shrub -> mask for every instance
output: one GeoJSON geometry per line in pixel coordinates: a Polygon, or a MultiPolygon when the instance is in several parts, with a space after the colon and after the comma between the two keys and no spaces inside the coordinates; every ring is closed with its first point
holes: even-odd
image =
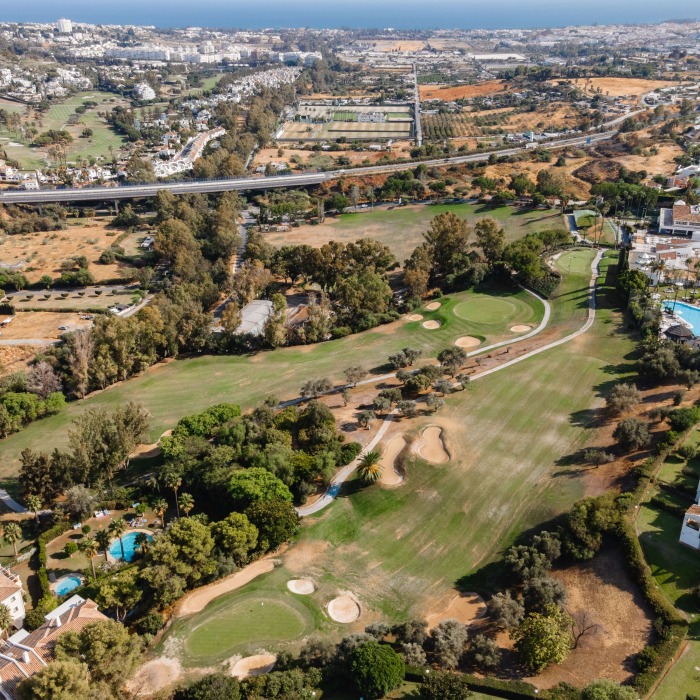
{"type": "Polygon", "coordinates": [[[405,672],[405,664],[402,658],[390,646],[373,641],[368,641],[356,646],[348,655],[348,667],[351,675],[360,693],[371,699],[381,698],[396,688],[402,683],[405,672]]]}
{"type": "Polygon", "coordinates": [[[146,615],[135,622],[135,626],[138,633],[143,635],[146,634],[155,635],[164,627],[164,621],[160,613],[156,612],[151,612],[146,615]]]}

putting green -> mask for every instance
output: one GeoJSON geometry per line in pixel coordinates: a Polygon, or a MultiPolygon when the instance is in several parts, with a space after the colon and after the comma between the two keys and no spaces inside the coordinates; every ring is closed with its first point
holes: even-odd
{"type": "Polygon", "coordinates": [[[292,641],[301,637],[313,624],[308,610],[291,600],[262,595],[250,595],[231,602],[218,601],[192,620],[197,622],[196,626],[184,631],[184,661],[186,666],[202,666],[222,661],[237,653],[259,648],[266,644],[292,641]]]}
{"type": "Polygon", "coordinates": [[[460,302],[454,307],[453,312],[458,318],[466,321],[491,325],[495,325],[503,323],[512,319],[518,314],[519,306],[509,300],[498,298],[483,297],[477,300],[460,302]]]}

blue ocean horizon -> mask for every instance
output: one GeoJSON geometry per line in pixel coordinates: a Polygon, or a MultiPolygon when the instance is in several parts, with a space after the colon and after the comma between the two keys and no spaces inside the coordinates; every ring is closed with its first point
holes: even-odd
{"type": "Polygon", "coordinates": [[[152,0],[145,2],[130,0],[96,2],[85,0],[30,0],[5,6],[0,14],[0,21],[29,22],[54,22],[60,17],[66,17],[74,21],[101,24],[155,25],[160,28],[179,28],[189,26],[248,29],[305,27],[314,28],[475,29],[526,29],[593,24],[633,24],[654,23],[669,19],[696,18],[700,13],[697,0],[679,0],[669,9],[649,0],[620,0],[615,3],[599,0],[590,0],[572,5],[564,0],[496,0],[488,4],[478,0],[446,0],[430,3],[413,0],[357,0],[353,3],[342,3],[314,0],[265,0],[255,3],[239,0],[203,0],[196,4],[188,0],[152,0]]]}

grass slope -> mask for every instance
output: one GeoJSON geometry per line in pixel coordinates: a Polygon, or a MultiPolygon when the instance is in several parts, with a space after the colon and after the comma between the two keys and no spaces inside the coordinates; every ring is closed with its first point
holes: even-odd
{"type": "Polygon", "coordinates": [[[314,226],[306,225],[286,232],[266,234],[266,239],[275,246],[303,243],[319,246],[331,240],[348,242],[363,238],[373,238],[387,245],[401,262],[410,255],[413,249],[424,241],[423,236],[435,216],[447,212],[451,212],[473,223],[479,218],[490,217],[496,219],[504,228],[508,241],[514,240],[532,232],[565,227],[563,217],[556,211],[522,210],[511,207],[492,208],[477,204],[461,203],[463,204],[413,205],[401,207],[369,209],[346,213],[326,220],[325,224],[314,226]]]}
{"type": "Polygon", "coordinates": [[[37,450],[64,446],[67,440],[66,429],[79,413],[91,407],[104,406],[112,409],[128,400],[142,402],[151,415],[151,438],[155,440],[181,417],[223,401],[240,403],[243,408],[249,408],[271,395],[281,398],[297,396],[302,382],[309,377],[327,377],[342,382],[342,371],[349,366],[360,364],[383,371],[389,371],[383,365],[390,354],[408,345],[421,348],[427,357],[433,355],[462,335],[483,335],[489,342],[516,336],[507,330],[514,323],[538,324],[544,311],[541,302],[525,291],[499,292],[499,299],[515,308],[498,323],[489,325],[460,319],[451,310],[458,304],[479,305],[491,297],[484,293],[468,292],[451,295],[435,312],[421,311],[427,319],[439,320],[443,325],[437,330],[427,330],[418,322],[399,321],[364,333],[317,345],[287,348],[245,356],[209,356],[180,360],[154,368],[141,376],[97,394],[84,401],[71,403],[59,414],[39,421],[0,442],[4,458],[0,466],[0,484],[12,490],[16,488],[15,477],[20,452],[27,447],[37,450]]]}

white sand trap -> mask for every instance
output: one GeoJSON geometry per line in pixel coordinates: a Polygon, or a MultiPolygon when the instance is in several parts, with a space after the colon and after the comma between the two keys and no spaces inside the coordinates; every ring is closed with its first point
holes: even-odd
{"type": "Polygon", "coordinates": [[[475,347],[481,344],[483,342],[478,338],[470,336],[464,336],[455,340],[455,346],[465,348],[475,347]]]}
{"type": "Polygon", "coordinates": [[[164,689],[178,682],[182,674],[181,664],[176,659],[161,657],[148,662],[141,666],[126,684],[127,691],[135,697],[152,697],[164,689]]]}
{"type": "Polygon", "coordinates": [[[234,665],[230,672],[231,675],[239,679],[241,679],[252,676],[258,676],[269,672],[274,668],[276,661],[276,656],[272,654],[258,654],[241,659],[234,665]]]}
{"type": "Polygon", "coordinates": [[[438,329],[441,325],[442,324],[438,321],[434,320],[430,320],[428,321],[424,321],[422,324],[423,327],[430,330],[434,329],[438,329]]]}
{"type": "Polygon", "coordinates": [[[421,457],[427,461],[436,464],[442,464],[447,462],[450,458],[448,452],[446,451],[442,437],[442,429],[437,426],[429,426],[423,432],[420,439],[415,442],[413,450],[421,457]]]}
{"type": "Polygon", "coordinates": [[[354,598],[349,595],[342,595],[330,601],[327,607],[329,616],[336,622],[345,623],[351,623],[357,620],[361,614],[361,610],[359,604],[354,598]]]}
{"type": "Polygon", "coordinates": [[[440,308],[441,304],[441,303],[436,301],[428,304],[425,307],[427,310],[432,311],[436,310],[440,308]]]}
{"type": "Polygon", "coordinates": [[[529,325],[524,324],[520,324],[514,326],[510,328],[510,331],[516,333],[520,333],[525,332],[531,330],[531,326],[529,325]]]}
{"type": "Polygon", "coordinates": [[[468,593],[459,594],[454,597],[446,608],[440,611],[428,614],[426,618],[428,623],[429,629],[433,629],[438,624],[442,621],[449,619],[455,619],[464,624],[468,624],[479,618],[483,617],[487,613],[487,608],[484,600],[477,593],[467,592],[468,593]]]}
{"type": "Polygon", "coordinates": [[[384,485],[389,486],[394,486],[403,482],[404,478],[395,468],[395,463],[398,456],[407,443],[402,435],[394,435],[388,442],[384,448],[381,459],[382,473],[379,482],[384,485]]]}
{"type": "Polygon", "coordinates": [[[424,318],[423,315],[419,314],[413,314],[409,316],[408,317],[408,321],[415,322],[420,321],[424,318]]]}
{"type": "Polygon", "coordinates": [[[309,579],[292,579],[287,582],[287,588],[292,592],[301,595],[310,595],[315,591],[315,587],[313,581],[309,579]]]}

